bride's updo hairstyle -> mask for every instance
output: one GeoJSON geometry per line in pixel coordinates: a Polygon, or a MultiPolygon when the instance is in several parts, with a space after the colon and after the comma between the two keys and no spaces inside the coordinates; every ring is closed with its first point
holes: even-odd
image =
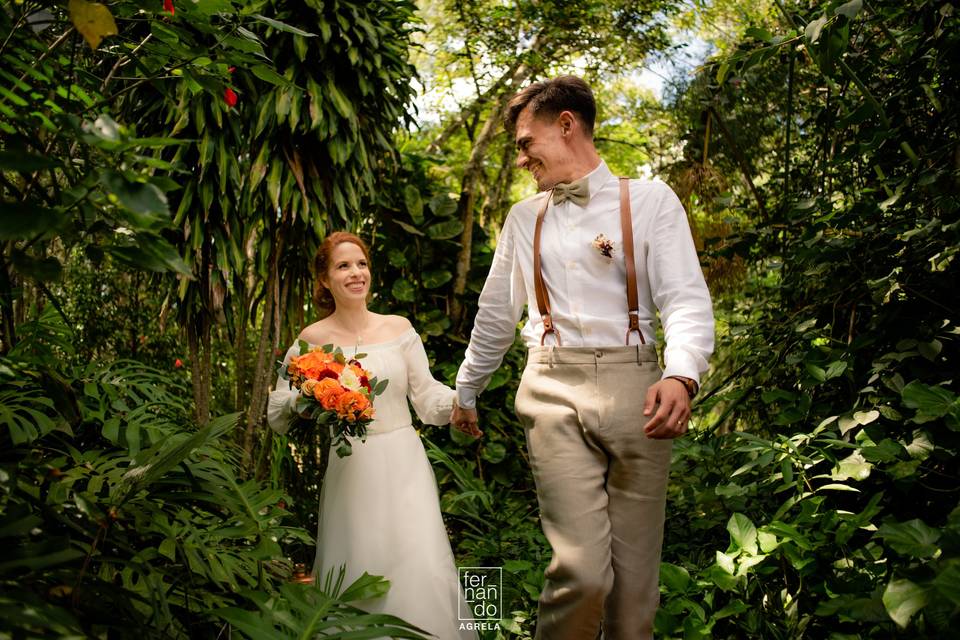
{"type": "Polygon", "coordinates": [[[338,231],[330,234],[325,238],[318,250],[314,260],[314,272],[313,301],[322,318],[330,315],[335,309],[335,302],[329,289],[321,282],[326,276],[330,266],[330,259],[335,247],[343,243],[352,243],[359,247],[363,252],[368,264],[371,263],[369,249],[365,242],[353,233],[338,231]]]}

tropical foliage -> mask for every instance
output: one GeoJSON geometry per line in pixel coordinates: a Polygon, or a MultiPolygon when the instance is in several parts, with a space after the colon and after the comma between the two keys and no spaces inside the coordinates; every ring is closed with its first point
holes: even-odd
{"type": "MultiPolygon", "coordinates": [[[[385,637],[419,637],[403,620],[366,614],[352,604],[390,588],[376,575],[346,586],[333,574],[298,585],[299,564],[311,564],[325,443],[271,435],[262,418],[277,356],[315,316],[310,297],[312,255],[327,230],[352,227],[372,242],[375,310],[407,315],[425,339],[434,374],[452,384],[502,220],[511,203],[533,188],[514,168],[513,145],[498,124],[505,100],[519,85],[560,72],[585,73],[601,100],[596,143],[618,173],[647,172],[669,181],[686,205],[718,313],[718,349],[696,405],[694,433],[675,444],[657,635],[676,638],[946,637],[960,616],[960,519],[957,272],[959,30],[952,2],[605,2],[391,2],[180,0],[48,3],[25,0],[0,11],[0,451],[0,632],[15,637],[385,637]],[[671,56],[690,37],[708,43],[714,53],[694,74],[672,81],[659,100],[637,84],[638,64],[671,56]]],[[[485,437],[476,443],[448,430],[423,430],[459,565],[504,567],[504,619],[491,637],[531,637],[549,548],[540,530],[522,431],[511,409],[525,350],[517,343],[479,401],[485,437]]]]}

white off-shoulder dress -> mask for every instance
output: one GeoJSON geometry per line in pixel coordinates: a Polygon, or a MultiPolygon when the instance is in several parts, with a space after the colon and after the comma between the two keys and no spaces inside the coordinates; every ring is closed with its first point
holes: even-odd
{"type": "MultiPolygon", "coordinates": [[[[362,366],[379,379],[390,380],[385,392],[374,399],[375,418],[368,428],[366,442],[352,441],[352,455],[340,459],[332,449],[320,499],[319,527],[314,576],[346,565],[345,586],[366,573],[387,577],[391,585],[386,596],[355,604],[366,611],[396,615],[444,640],[476,639],[476,631],[461,629],[458,612],[466,612],[451,547],[441,515],[436,480],[419,436],[412,425],[408,397],[419,419],[426,424],[441,425],[448,424],[456,392],[433,378],[422,342],[413,327],[391,341],[359,346],[362,366]]],[[[299,392],[279,377],[275,390],[269,395],[268,422],[276,432],[286,433],[299,392]]],[[[299,352],[296,344],[286,352],[284,363],[299,352]]],[[[354,347],[343,348],[347,357],[354,355],[354,347]]]]}

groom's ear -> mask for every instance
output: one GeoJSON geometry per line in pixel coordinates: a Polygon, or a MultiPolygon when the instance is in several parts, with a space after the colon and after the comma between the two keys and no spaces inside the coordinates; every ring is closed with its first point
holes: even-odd
{"type": "Polygon", "coordinates": [[[580,127],[576,117],[570,110],[563,110],[557,117],[556,121],[564,138],[568,138],[574,133],[579,131],[580,127]]]}

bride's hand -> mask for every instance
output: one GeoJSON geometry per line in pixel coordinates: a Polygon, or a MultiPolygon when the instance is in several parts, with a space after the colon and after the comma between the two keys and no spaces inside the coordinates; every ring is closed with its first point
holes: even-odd
{"type": "Polygon", "coordinates": [[[465,434],[475,438],[481,437],[484,433],[479,429],[478,422],[478,415],[476,409],[469,409],[463,408],[456,404],[454,404],[450,420],[455,429],[465,434]]]}

